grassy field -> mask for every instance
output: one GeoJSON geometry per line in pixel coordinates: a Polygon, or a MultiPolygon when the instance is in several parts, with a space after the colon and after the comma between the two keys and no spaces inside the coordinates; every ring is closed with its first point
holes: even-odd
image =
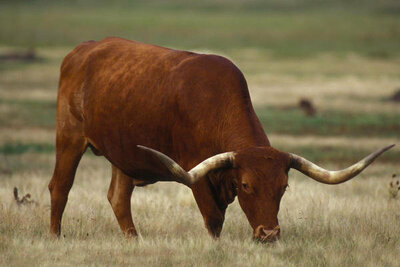
{"type": "Polygon", "coordinates": [[[184,1],[175,0],[166,4],[162,1],[153,0],[143,4],[126,0],[115,4],[104,1],[51,2],[45,1],[0,3],[0,55],[19,49],[34,47],[39,61],[0,61],[0,266],[134,265],[171,266],[316,266],[398,266],[400,251],[400,198],[391,190],[392,174],[400,175],[400,154],[398,146],[386,153],[356,179],[335,187],[319,184],[294,171],[290,172],[289,188],[283,198],[279,217],[283,236],[275,244],[258,244],[251,239],[252,230],[236,200],[228,209],[221,238],[215,241],[209,237],[191,192],[183,186],[172,183],[160,183],[142,188],[135,188],[131,202],[134,221],[140,234],[137,240],[126,240],[121,233],[106,197],[111,174],[109,162],[88,152],[84,155],[64,214],[62,236],[58,241],[49,238],[49,194],[47,188],[54,164],[55,104],[59,66],[63,57],[75,45],[84,40],[114,35],[175,47],[222,54],[235,62],[246,76],[257,113],[273,146],[282,150],[302,155],[325,167],[334,169],[345,167],[378,148],[393,143],[400,145],[400,104],[388,100],[400,86],[400,7],[397,1],[283,1],[198,1],[188,4],[184,1]],[[297,106],[300,98],[309,98],[318,111],[314,117],[307,117],[297,106]],[[29,193],[36,204],[18,206],[13,196],[13,187],[18,187],[21,196],[29,193]]]}

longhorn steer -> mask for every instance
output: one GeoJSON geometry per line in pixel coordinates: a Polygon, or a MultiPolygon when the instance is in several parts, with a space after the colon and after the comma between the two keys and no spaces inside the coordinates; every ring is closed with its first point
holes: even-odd
{"type": "Polygon", "coordinates": [[[327,171],[298,156],[272,148],[253,109],[245,79],[239,69],[227,59],[216,55],[206,55],[174,50],[117,38],[108,38],[98,42],[92,41],[81,44],[65,57],[61,67],[57,104],[57,118],[56,161],[54,173],[49,185],[51,200],[51,221],[50,230],[52,234],[59,235],[62,216],[80,159],[87,147],[91,147],[96,155],[104,155],[112,164],[112,177],[108,197],[122,231],[129,235],[137,235],[131,216],[130,198],[135,185],[141,186],[159,181],[177,181],[191,188],[209,233],[216,238],[220,235],[226,209],[236,196],[254,231],[254,237],[262,241],[276,240],[280,232],[277,216],[281,199],[287,185],[289,168],[294,168],[322,183],[335,184],[351,179],[391,146],[379,150],[358,163],[344,170],[335,172],[327,171]]]}

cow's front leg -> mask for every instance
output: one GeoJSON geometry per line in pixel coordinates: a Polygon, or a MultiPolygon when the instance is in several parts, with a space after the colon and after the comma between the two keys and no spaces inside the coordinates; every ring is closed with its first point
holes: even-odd
{"type": "Polygon", "coordinates": [[[215,199],[214,190],[212,190],[212,186],[207,177],[205,177],[198,182],[194,184],[191,188],[196,201],[204,220],[205,225],[210,235],[214,238],[218,238],[222,230],[223,225],[225,217],[225,209],[221,209],[218,205],[215,199]]]}
{"type": "Polygon", "coordinates": [[[112,168],[112,178],[109,189],[108,194],[108,199],[111,205],[120,227],[123,233],[128,237],[136,237],[137,233],[132,219],[131,208],[131,197],[134,187],[132,178],[126,175],[121,171],[113,165],[112,168]]]}

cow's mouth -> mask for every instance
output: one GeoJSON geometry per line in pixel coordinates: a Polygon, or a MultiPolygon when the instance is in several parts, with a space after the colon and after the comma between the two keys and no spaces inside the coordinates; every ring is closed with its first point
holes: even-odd
{"type": "Polygon", "coordinates": [[[253,237],[254,237],[254,239],[260,242],[267,243],[277,241],[280,235],[280,229],[279,225],[275,226],[273,229],[269,229],[265,228],[262,224],[255,229],[253,237]]]}

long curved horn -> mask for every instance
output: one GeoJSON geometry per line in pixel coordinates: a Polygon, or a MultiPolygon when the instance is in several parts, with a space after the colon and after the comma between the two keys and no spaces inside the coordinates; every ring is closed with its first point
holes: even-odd
{"type": "Polygon", "coordinates": [[[360,173],[380,155],[394,146],[394,144],[382,148],[372,153],[357,163],[345,169],[336,171],[332,171],[326,170],[307,160],[297,155],[289,153],[291,157],[291,162],[290,167],[295,169],[299,171],[313,179],[319,182],[327,184],[339,184],[351,179],[360,173]]]}
{"type": "Polygon", "coordinates": [[[152,154],[158,158],[167,168],[171,172],[175,178],[177,182],[182,183],[189,186],[197,182],[200,178],[204,176],[209,172],[220,168],[229,167],[233,165],[235,154],[235,152],[227,152],[215,155],[205,160],[187,172],[177,163],[172,159],[166,155],[158,151],[141,145],[137,145],[137,147],[152,154]]]}

